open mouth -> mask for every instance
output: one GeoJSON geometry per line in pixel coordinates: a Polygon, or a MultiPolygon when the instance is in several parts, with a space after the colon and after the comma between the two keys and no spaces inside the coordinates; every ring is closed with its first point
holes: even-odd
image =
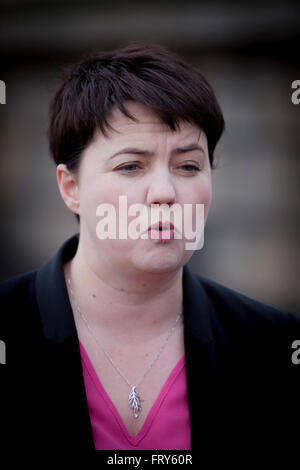
{"type": "Polygon", "coordinates": [[[173,223],[169,222],[165,223],[160,222],[158,223],[153,225],[148,228],[148,231],[154,230],[161,231],[165,231],[170,230],[168,231],[174,230],[174,226],[173,223]]]}
{"type": "Polygon", "coordinates": [[[165,223],[159,222],[159,223],[149,227],[148,230],[149,235],[150,233],[150,238],[152,239],[164,241],[173,240],[175,236],[175,232],[174,225],[171,223],[165,223]]]}

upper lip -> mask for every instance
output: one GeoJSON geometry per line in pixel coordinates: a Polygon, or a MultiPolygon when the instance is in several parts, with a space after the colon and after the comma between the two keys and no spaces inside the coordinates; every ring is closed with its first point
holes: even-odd
{"type": "Polygon", "coordinates": [[[174,229],[174,226],[172,222],[167,222],[161,223],[163,222],[159,222],[157,223],[152,225],[148,227],[148,230],[154,229],[158,229],[160,228],[165,229],[170,229],[170,230],[174,229]]]}

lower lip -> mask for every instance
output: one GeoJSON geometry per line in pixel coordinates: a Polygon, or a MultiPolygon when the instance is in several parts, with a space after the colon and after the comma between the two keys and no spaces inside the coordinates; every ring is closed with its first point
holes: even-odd
{"type": "Polygon", "coordinates": [[[148,232],[151,239],[159,240],[164,241],[173,240],[175,232],[174,229],[167,230],[169,229],[163,230],[149,229],[148,232]]]}

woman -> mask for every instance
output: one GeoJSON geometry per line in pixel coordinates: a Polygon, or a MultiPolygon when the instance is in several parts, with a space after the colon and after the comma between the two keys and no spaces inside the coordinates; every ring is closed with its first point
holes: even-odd
{"type": "Polygon", "coordinates": [[[51,444],[51,448],[70,447],[81,449],[188,449],[204,451],[233,443],[258,452],[269,443],[282,442],[282,426],[289,426],[296,411],[287,399],[299,392],[296,366],[291,362],[292,342],[300,338],[300,323],[293,314],[284,313],[191,272],[186,265],[194,251],[186,249],[185,231],[166,222],[145,225],[147,237],[99,237],[99,217],[103,208],[114,207],[118,229],[124,211],[119,205],[119,196],[126,196],[127,208],[137,203],[144,206],[148,216],[155,204],[167,214],[167,208],[189,205],[202,207],[205,222],[211,203],[211,171],[214,166],[214,149],[224,129],[223,116],[211,87],[201,74],[165,48],[155,45],[133,44],[113,51],[95,54],[70,67],[51,101],[49,135],[51,153],[57,166],[57,179],[60,193],[66,205],[80,221],[80,232],[65,242],[54,257],[38,270],[7,281],[1,285],[1,337],[7,346],[7,370],[17,382],[27,384],[23,389],[9,387],[10,402],[22,423],[30,423],[30,432],[23,434],[20,440],[51,444]]]}

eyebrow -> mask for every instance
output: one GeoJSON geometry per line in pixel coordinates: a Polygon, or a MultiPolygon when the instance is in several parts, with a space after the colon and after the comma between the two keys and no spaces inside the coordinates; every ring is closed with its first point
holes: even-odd
{"type": "MultiPolygon", "coordinates": [[[[129,147],[121,150],[109,157],[109,160],[121,154],[131,154],[145,156],[153,156],[154,152],[148,150],[144,150],[136,148],[129,147]]],[[[203,148],[197,144],[190,144],[185,146],[176,148],[171,151],[171,155],[174,155],[188,152],[196,150],[200,150],[205,156],[205,152],[203,148]]]]}

